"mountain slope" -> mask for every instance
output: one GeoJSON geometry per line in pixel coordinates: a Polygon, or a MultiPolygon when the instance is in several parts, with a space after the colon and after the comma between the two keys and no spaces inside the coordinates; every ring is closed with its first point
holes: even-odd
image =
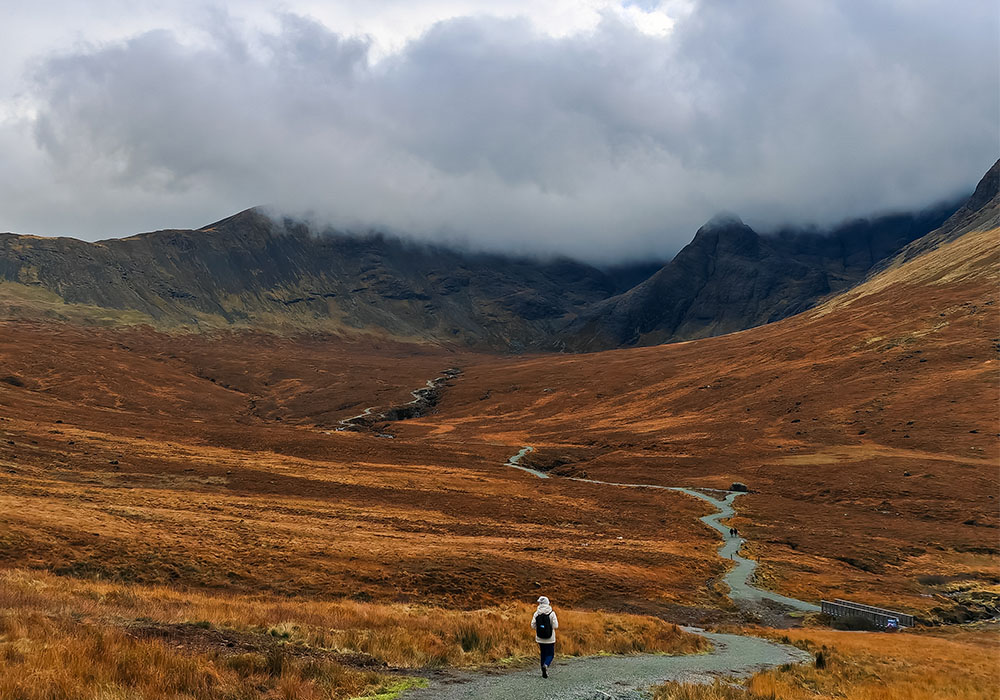
{"type": "Polygon", "coordinates": [[[859,300],[899,286],[930,286],[953,285],[986,281],[1000,287],[1000,164],[999,159],[981,180],[973,196],[939,228],[915,241],[877,267],[865,281],[819,307],[816,311],[821,314],[853,304],[859,300]]]}
{"type": "Polygon", "coordinates": [[[718,606],[725,596],[716,540],[698,521],[701,504],[663,491],[609,488],[555,477],[542,481],[501,465],[525,444],[535,446],[530,465],[566,475],[623,483],[725,488],[736,480],[750,485],[735,522],[761,560],[759,584],[799,598],[840,597],[917,611],[955,604],[968,586],[992,586],[997,568],[997,315],[998,271],[989,233],[972,231],[862,283],[865,295],[741,333],[677,344],[576,355],[541,354],[517,357],[448,352],[437,346],[237,333],[166,335],[142,327],[86,329],[63,323],[0,321],[0,460],[7,529],[0,559],[108,578],[330,595],[470,601],[471,606],[510,599],[544,580],[548,593],[569,603],[668,612],[718,606]],[[430,414],[383,427],[394,439],[331,429],[368,406],[386,407],[410,400],[410,390],[456,365],[463,370],[430,414]],[[150,543],[166,542],[162,557],[148,557],[150,543]]]}
{"type": "Polygon", "coordinates": [[[994,616],[976,600],[994,600],[990,587],[998,561],[1000,425],[997,412],[1000,288],[999,229],[992,213],[1000,202],[995,190],[982,204],[921,239],[925,252],[890,266],[811,311],[739,333],[682,343],[568,356],[500,359],[467,368],[462,381],[449,391],[433,417],[399,426],[400,439],[442,434],[462,445],[481,438],[536,447],[524,464],[560,476],[630,484],[689,485],[724,489],[739,480],[753,491],[741,499],[736,526],[748,535],[752,553],[766,563],[760,577],[782,593],[804,599],[835,594],[897,609],[901,607],[959,620],[967,614],[994,616]],[[947,584],[963,580],[963,593],[947,584]],[[941,610],[958,604],[957,614],[941,610]]]}
{"type": "Polygon", "coordinates": [[[253,209],[195,231],[162,231],[90,244],[75,240],[0,235],[0,280],[6,280],[8,314],[20,308],[30,315],[30,302],[48,301],[47,312],[72,317],[72,309],[103,309],[160,327],[203,329],[228,327],[349,333],[363,330],[407,339],[518,349],[550,332],[554,321],[578,308],[613,294],[616,280],[593,267],[567,260],[543,262],[493,255],[464,253],[377,236],[315,235],[303,225],[276,221],[253,209]]]}
{"type": "Polygon", "coordinates": [[[763,238],[736,219],[712,220],[671,262],[657,270],[643,262],[604,269],[565,259],[546,261],[464,252],[376,235],[348,235],[329,230],[318,234],[300,222],[274,219],[253,208],[196,231],[169,230],[98,242],[0,234],[0,318],[44,317],[113,325],[148,324],[160,329],[209,331],[227,328],[350,335],[371,334],[403,340],[513,352],[528,350],[591,350],[692,339],[739,330],[783,318],[809,308],[821,298],[859,282],[875,264],[939,225],[953,209],[940,208],[917,215],[901,215],[850,223],[829,234],[788,230],[763,238]]]}
{"type": "Polygon", "coordinates": [[[876,269],[881,269],[887,266],[898,265],[957,238],[970,231],[987,231],[1000,228],[1000,159],[998,159],[982,178],[972,196],[951,216],[944,222],[940,228],[906,246],[895,256],[876,269]]]}
{"type": "Polygon", "coordinates": [[[631,345],[646,345],[718,335],[772,322],[808,309],[821,299],[855,285],[881,260],[940,225],[955,208],[944,205],[917,215],[896,215],[847,223],[826,234],[786,229],[773,236],[761,236],[735,217],[717,217],[700,229],[693,240],[666,266],[630,291],[592,306],[561,333],[567,345],[573,349],[598,350],[631,345]]]}

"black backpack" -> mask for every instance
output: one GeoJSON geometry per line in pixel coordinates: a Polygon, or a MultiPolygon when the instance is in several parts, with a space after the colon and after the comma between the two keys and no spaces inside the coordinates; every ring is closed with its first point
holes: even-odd
{"type": "Polygon", "coordinates": [[[538,638],[547,639],[552,636],[552,625],[550,615],[547,613],[538,613],[535,618],[535,628],[538,638]]]}

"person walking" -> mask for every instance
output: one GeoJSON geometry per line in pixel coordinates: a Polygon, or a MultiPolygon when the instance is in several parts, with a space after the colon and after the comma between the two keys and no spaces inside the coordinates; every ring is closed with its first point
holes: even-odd
{"type": "Polygon", "coordinates": [[[540,652],[541,671],[543,678],[548,678],[547,670],[554,660],[555,638],[555,631],[558,627],[558,619],[547,597],[541,596],[537,600],[538,606],[532,618],[531,626],[535,633],[540,652]]]}

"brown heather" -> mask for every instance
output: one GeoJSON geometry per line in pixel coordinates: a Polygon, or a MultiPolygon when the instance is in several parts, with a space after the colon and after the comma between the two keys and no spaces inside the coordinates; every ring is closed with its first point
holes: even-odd
{"type": "Polygon", "coordinates": [[[817,629],[793,630],[780,634],[772,630],[751,630],[780,641],[791,642],[816,654],[821,652],[827,661],[825,669],[810,665],[787,666],[756,674],[743,685],[719,681],[711,685],[669,683],[656,690],[655,700],[810,700],[842,698],[853,700],[995,700],[1000,684],[1000,641],[996,624],[970,628],[955,628],[896,634],[843,632],[817,629]]]}
{"type": "MultiPolygon", "coordinates": [[[[958,593],[986,602],[998,570],[997,289],[996,230],[965,237],[891,271],[893,284],[867,283],[836,303],[771,325],[708,340],[595,354],[500,357],[397,344],[257,334],[163,335],[146,328],[92,328],[42,320],[0,322],[0,700],[123,700],[353,697],[387,689],[418,668],[513,661],[534,654],[526,603],[543,591],[560,611],[562,652],[698,651],[703,643],[656,619],[589,611],[631,610],[675,620],[738,620],[725,594],[717,535],[697,521],[708,506],[675,492],[613,488],[558,478],[539,480],[502,465],[522,444],[534,445],[531,462],[556,474],[619,482],[723,488],[738,480],[751,486],[734,523],[749,539],[762,585],[801,598],[846,597],[944,619],[989,612],[961,602],[958,593]],[[410,400],[410,390],[455,364],[464,370],[429,415],[386,426],[396,439],[333,430],[344,417],[410,400]]],[[[890,636],[790,630],[789,638],[830,650],[826,669],[790,668],[763,672],[743,689],[670,687],[660,697],[902,700],[996,697],[996,629],[982,631],[890,636]]]]}
{"type": "MultiPolygon", "coordinates": [[[[466,611],[423,606],[345,601],[324,601],[181,591],[175,589],[77,580],[22,570],[0,571],[0,699],[39,700],[54,698],[239,698],[243,697],[346,698],[385,690],[399,680],[382,673],[344,666],[342,661],[378,668],[408,668],[518,662],[536,651],[527,625],[532,609],[526,605],[466,611]]],[[[565,610],[561,610],[560,653],[570,655],[647,652],[677,654],[706,651],[705,641],[656,618],[565,610]]]]}

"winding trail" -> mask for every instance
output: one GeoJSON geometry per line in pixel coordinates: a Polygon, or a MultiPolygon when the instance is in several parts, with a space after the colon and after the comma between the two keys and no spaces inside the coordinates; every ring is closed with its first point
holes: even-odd
{"type": "MultiPolygon", "coordinates": [[[[757,567],[756,561],[742,557],[738,552],[745,541],[743,537],[729,538],[729,527],[719,521],[735,516],[733,502],[742,492],[728,491],[723,499],[715,498],[700,491],[684,487],[672,487],[657,485],[619,483],[569,477],[574,481],[626,488],[656,489],[680,492],[707,502],[717,509],[716,513],[704,516],[700,520],[723,536],[725,541],[719,550],[719,557],[733,561],[734,565],[723,578],[730,590],[729,596],[736,604],[757,603],[767,600],[804,612],[820,612],[820,607],[814,604],[753,586],[750,582],[757,567]]],[[[534,471],[514,464],[518,468],[534,473],[534,471]]],[[[519,456],[525,454],[523,449],[519,456]]]]}
{"type": "Polygon", "coordinates": [[[515,455],[509,458],[505,466],[513,467],[533,475],[539,478],[546,479],[550,478],[549,475],[544,472],[527,467],[520,464],[520,460],[528,453],[534,451],[534,448],[530,446],[525,446],[515,455]]]}
{"type": "Polygon", "coordinates": [[[627,656],[602,656],[571,659],[557,658],[548,679],[542,679],[534,666],[528,669],[493,675],[462,673],[454,675],[445,682],[435,682],[430,687],[405,694],[406,700],[635,700],[649,696],[642,690],[670,680],[707,683],[719,675],[746,677],[757,671],[787,663],[799,663],[809,660],[809,654],[795,648],[770,642],[763,639],[689,629],[704,635],[714,644],[714,650],[710,653],[679,656],[649,655],[627,656]]]}
{"type": "Polygon", "coordinates": [[[727,537],[729,527],[720,523],[720,520],[732,517],[735,513],[733,502],[742,492],[729,492],[725,498],[720,500],[693,489],[677,487],[675,490],[706,501],[718,509],[717,513],[704,516],[699,520],[721,533],[726,540],[718,554],[724,559],[731,556],[734,565],[725,575],[724,580],[730,588],[730,598],[735,602],[745,602],[758,603],[765,599],[804,612],[820,612],[820,606],[753,586],[750,582],[757,566],[757,562],[743,557],[738,553],[744,541],[743,537],[731,538],[727,537]]]}
{"type": "MultiPolygon", "coordinates": [[[[710,683],[717,675],[745,677],[758,671],[784,664],[808,662],[812,656],[801,650],[754,637],[708,632],[695,628],[684,628],[709,639],[715,648],[710,653],[679,656],[649,655],[625,656],[599,656],[557,660],[548,679],[542,679],[535,668],[497,674],[454,673],[447,681],[436,681],[427,688],[404,694],[407,700],[637,700],[650,696],[645,689],[667,681],[710,683]]],[[[758,563],[738,554],[744,538],[729,538],[729,527],[719,522],[734,515],[733,501],[741,492],[727,492],[722,500],[690,488],[645,484],[620,483],[570,477],[569,480],[620,488],[656,489],[680,492],[710,503],[718,511],[699,519],[724,537],[719,556],[735,563],[724,578],[730,590],[729,597],[739,605],[755,604],[767,600],[804,612],[817,612],[821,609],[814,604],[755,587],[749,582],[758,563]]],[[[526,446],[504,464],[544,479],[551,478],[547,473],[524,466],[520,462],[534,448],[526,446]]]]}

